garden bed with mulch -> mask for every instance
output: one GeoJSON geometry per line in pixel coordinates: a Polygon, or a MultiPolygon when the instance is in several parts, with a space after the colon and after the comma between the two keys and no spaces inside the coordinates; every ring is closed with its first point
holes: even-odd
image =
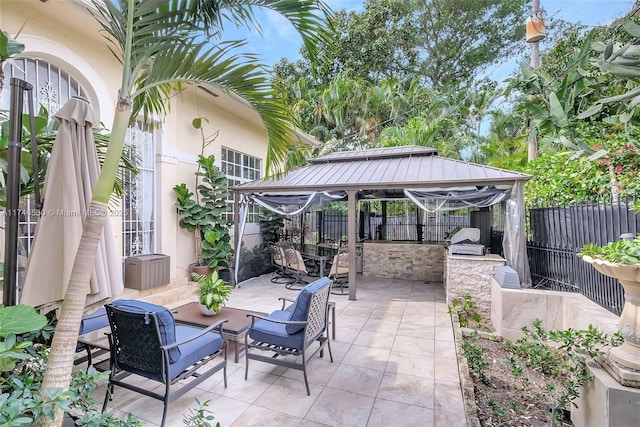
{"type": "MultiPolygon", "coordinates": [[[[472,356],[466,359],[470,365],[469,372],[472,384],[476,415],[481,426],[525,426],[538,427],[554,425],[559,426],[572,426],[567,414],[562,411],[558,411],[556,421],[552,424],[553,415],[551,408],[554,400],[550,397],[549,380],[537,370],[520,364],[515,360],[510,362],[510,358],[514,357],[512,353],[506,350],[503,343],[492,339],[464,337],[463,339],[480,349],[486,363],[481,376],[474,367],[480,362],[472,356]]],[[[557,395],[560,391],[556,389],[553,395],[557,395]]],[[[477,358],[480,353],[475,353],[477,358]]]]}
{"type": "Polygon", "coordinates": [[[586,330],[569,330],[546,331],[539,320],[521,329],[522,337],[514,341],[504,340],[491,332],[487,321],[476,314],[471,297],[465,296],[462,301],[454,302],[450,307],[458,355],[459,369],[467,419],[468,427],[487,426],[572,426],[569,412],[583,385],[591,381],[586,365],[588,359],[596,358],[603,354],[603,349],[621,344],[622,338],[618,333],[610,337],[590,325],[586,330]]]}

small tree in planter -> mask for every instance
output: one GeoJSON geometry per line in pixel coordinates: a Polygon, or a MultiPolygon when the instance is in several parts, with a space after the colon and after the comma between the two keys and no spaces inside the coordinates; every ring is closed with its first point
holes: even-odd
{"type": "Polygon", "coordinates": [[[206,266],[214,270],[223,267],[228,267],[227,256],[231,251],[229,228],[230,224],[224,216],[228,209],[226,202],[228,198],[228,182],[226,177],[218,167],[214,165],[215,159],[213,155],[207,156],[199,155],[198,162],[199,167],[195,174],[197,180],[201,179],[202,183],[197,183],[196,187],[197,195],[190,191],[185,183],[174,186],[173,190],[176,196],[176,206],[180,218],[179,223],[180,227],[194,234],[194,238],[196,253],[196,266],[206,266]]]}

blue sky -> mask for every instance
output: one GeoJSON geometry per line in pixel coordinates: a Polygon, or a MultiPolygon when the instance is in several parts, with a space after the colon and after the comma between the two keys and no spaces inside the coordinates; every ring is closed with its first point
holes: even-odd
{"type": "MultiPolygon", "coordinates": [[[[299,57],[298,52],[301,44],[299,36],[286,20],[270,10],[259,14],[259,18],[263,31],[263,36],[252,34],[248,36],[249,44],[245,46],[248,51],[259,54],[262,62],[271,66],[284,56],[293,61],[299,57]]],[[[581,22],[586,25],[593,26],[607,24],[631,10],[635,2],[634,0],[540,0],[541,7],[546,10],[549,18],[556,19],[562,19],[573,22],[581,22]]],[[[359,11],[363,10],[364,0],[326,0],[332,9],[337,10],[345,9],[359,11]]],[[[238,31],[229,26],[225,30],[225,39],[240,38],[247,37],[246,30],[238,31]]],[[[501,74],[508,74],[508,68],[516,65],[512,64],[496,68],[493,72],[501,74]]],[[[523,26],[525,21],[526,15],[523,19],[523,26]]],[[[545,47],[542,42],[541,49],[545,47]]]]}

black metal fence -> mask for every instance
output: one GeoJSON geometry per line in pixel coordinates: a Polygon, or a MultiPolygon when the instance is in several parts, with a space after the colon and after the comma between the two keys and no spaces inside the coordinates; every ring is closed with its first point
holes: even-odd
{"type": "Polygon", "coordinates": [[[640,218],[637,212],[629,209],[636,199],[623,199],[617,202],[602,200],[563,207],[550,206],[544,207],[528,207],[527,224],[528,237],[527,248],[532,279],[534,287],[562,291],[579,292],[615,314],[620,314],[624,303],[624,290],[617,280],[600,274],[591,266],[576,255],[586,243],[594,243],[602,245],[619,239],[621,234],[626,233],[638,234],[640,230],[640,218]]]}
{"type": "MultiPolygon", "coordinates": [[[[486,246],[493,253],[501,253],[502,222],[500,218],[500,206],[497,206],[498,216],[495,209],[465,209],[453,212],[433,213],[417,215],[414,211],[410,214],[394,214],[384,217],[379,214],[373,213],[366,209],[358,211],[357,224],[357,235],[360,240],[409,241],[419,241],[433,243],[445,243],[458,229],[466,227],[473,227],[481,230],[480,243],[486,246]]],[[[304,241],[309,243],[332,242],[347,242],[347,235],[348,219],[346,212],[335,210],[306,212],[302,223],[300,218],[287,218],[281,238],[285,240],[304,241]]]]}

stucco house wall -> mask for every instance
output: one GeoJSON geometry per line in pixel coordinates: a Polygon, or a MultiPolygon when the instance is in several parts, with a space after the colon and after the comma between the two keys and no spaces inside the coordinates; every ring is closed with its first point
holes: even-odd
{"type": "MultiPolygon", "coordinates": [[[[170,255],[170,274],[173,284],[186,281],[188,265],[195,261],[195,249],[192,235],[179,227],[174,205],[175,199],[172,189],[174,185],[184,182],[194,191],[196,160],[202,149],[202,138],[200,132],[192,127],[191,122],[195,117],[203,117],[204,131],[207,135],[219,130],[219,137],[205,149],[204,155],[214,154],[219,166],[222,146],[261,159],[264,172],[267,145],[267,133],[258,114],[242,100],[214,89],[216,96],[193,86],[172,98],[170,113],[159,123],[156,131],[155,188],[156,239],[155,252],[170,255]]],[[[117,93],[120,84],[121,66],[108,49],[97,22],[88,12],[92,2],[84,0],[51,0],[44,2],[39,0],[1,1],[0,3],[0,28],[13,36],[20,32],[16,39],[25,45],[25,51],[20,56],[45,59],[68,72],[81,83],[104,125],[109,129],[112,124],[117,93]]],[[[122,218],[115,214],[112,218],[114,237],[122,255],[122,218]]],[[[257,225],[247,227],[248,240],[256,242],[257,225]]]]}

